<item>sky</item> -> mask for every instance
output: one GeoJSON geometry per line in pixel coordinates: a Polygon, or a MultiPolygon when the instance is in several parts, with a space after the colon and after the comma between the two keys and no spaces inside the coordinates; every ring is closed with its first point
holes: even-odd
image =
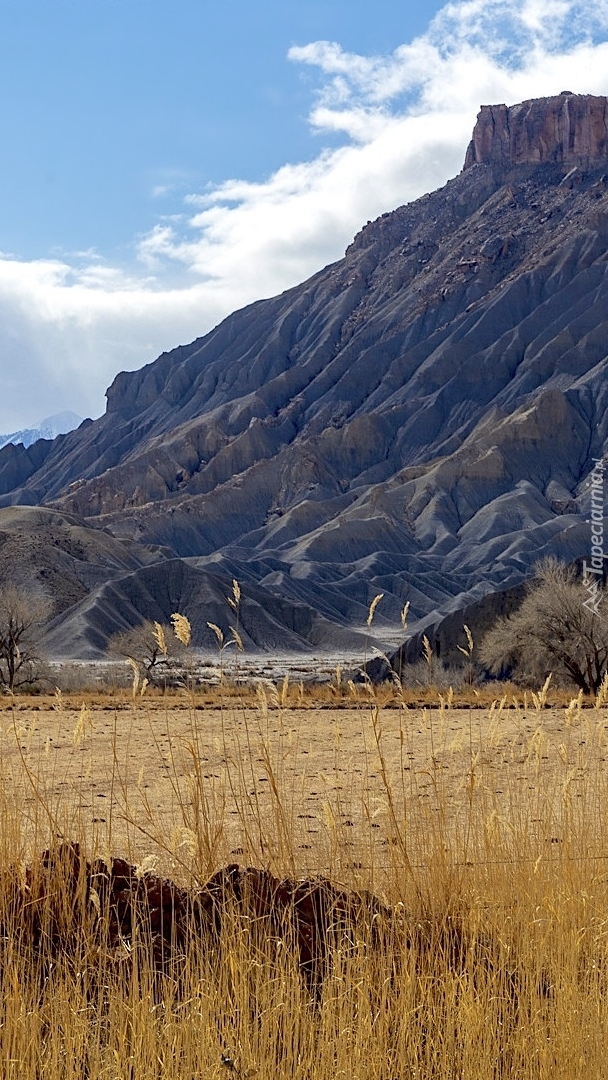
{"type": "Polygon", "coordinates": [[[0,0],[0,432],[12,432],[66,408],[92,418],[104,412],[104,392],[118,371],[140,367],[164,351],[203,335],[233,310],[293,286],[341,255],[364,222],[442,185],[460,170],[479,106],[571,91],[608,95],[608,0],[455,0],[444,3],[391,0],[128,0],[0,0]]]}

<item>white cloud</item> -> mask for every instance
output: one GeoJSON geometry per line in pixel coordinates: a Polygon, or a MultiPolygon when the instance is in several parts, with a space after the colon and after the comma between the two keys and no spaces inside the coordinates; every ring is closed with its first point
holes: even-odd
{"type": "Polygon", "coordinates": [[[313,161],[285,165],[267,179],[256,183],[234,179],[184,200],[184,214],[166,218],[136,244],[138,260],[128,275],[93,255],[87,260],[55,259],[26,263],[0,256],[0,338],[3,390],[0,400],[0,431],[14,429],[64,407],[95,414],[102,409],[103,391],[118,370],[140,366],[166,348],[200,335],[233,309],[291,286],[339,256],[364,221],[436,187],[459,170],[480,103],[514,102],[567,89],[577,92],[608,93],[608,0],[512,0],[464,0],[446,4],[422,37],[401,45],[389,56],[360,56],[343,51],[338,43],[314,42],[290,50],[291,61],[314,67],[321,83],[309,119],[320,134],[341,135],[343,146],[322,150],[313,161]]]}
{"type": "MultiPolygon", "coordinates": [[[[0,431],[11,431],[67,407],[83,414],[102,410],[104,390],[119,369],[137,367],[155,356],[162,341],[180,341],[185,328],[186,338],[195,338],[200,330],[197,312],[203,303],[200,285],[187,289],[156,289],[125,277],[115,270],[91,265],[77,275],[67,263],[42,261],[25,263],[2,259],[0,263],[0,319],[2,350],[2,383],[0,431]]],[[[209,312],[212,319],[221,317],[222,311],[209,312]]]]}

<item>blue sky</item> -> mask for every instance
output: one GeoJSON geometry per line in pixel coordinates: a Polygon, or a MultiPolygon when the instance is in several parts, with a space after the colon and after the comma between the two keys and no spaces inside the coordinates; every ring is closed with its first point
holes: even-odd
{"type": "Polygon", "coordinates": [[[286,162],[315,158],[321,145],[306,120],[319,77],[288,60],[288,48],[320,39],[337,40],[347,51],[384,53],[424,31],[436,5],[405,4],[346,0],[298,3],[281,0],[169,0],[2,0],[0,7],[0,131],[4,161],[0,171],[1,247],[24,258],[96,248],[120,260],[129,260],[134,236],[152,228],[160,215],[181,209],[180,196],[233,177],[251,180],[264,178],[286,162]]]}
{"type": "Polygon", "coordinates": [[[0,0],[0,377],[0,431],[10,431],[64,408],[95,416],[104,408],[103,391],[118,370],[140,366],[167,348],[199,336],[236,307],[291,286],[340,254],[364,221],[438,186],[459,170],[479,105],[571,90],[608,94],[608,0],[511,0],[454,0],[449,4],[346,0],[224,0],[0,0]]]}

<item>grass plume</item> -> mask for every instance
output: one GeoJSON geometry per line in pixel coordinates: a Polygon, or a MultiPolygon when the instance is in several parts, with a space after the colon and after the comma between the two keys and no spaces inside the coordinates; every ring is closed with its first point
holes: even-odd
{"type": "Polygon", "coordinates": [[[393,1080],[397,1076],[564,1080],[603,1075],[608,998],[608,946],[606,942],[608,785],[604,761],[608,739],[603,700],[586,707],[580,697],[548,709],[551,685],[536,693],[530,709],[508,689],[486,707],[462,711],[453,692],[424,707],[408,707],[396,688],[344,687],[345,703],[336,700],[336,679],[314,699],[286,677],[280,685],[259,683],[257,701],[231,686],[217,688],[214,706],[195,695],[80,700],[65,693],[31,706],[8,697],[0,709],[0,979],[0,1059],[6,1076],[154,1080],[227,1075],[311,1079],[393,1080]],[[221,941],[211,947],[193,934],[162,972],[151,963],[153,939],[145,928],[111,942],[102,876],[92,887],[66,864],[41,861],[40,852],[76,840],[91,863],[123,855],[135,868],[138,887],[159,873],[194,891],[228,862],[268,869],[280,879],[325,876],[341,889],[377,896],[382,914],[334,941],[326,979],[313,994],[301,974],[285,924],[268,935],[236,905],[224,919],[221,941]]]}

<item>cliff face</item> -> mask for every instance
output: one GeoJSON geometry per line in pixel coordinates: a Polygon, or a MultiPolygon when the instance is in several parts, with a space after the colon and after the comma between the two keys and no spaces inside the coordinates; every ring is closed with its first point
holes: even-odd
{"type": "Polygon", "coordinates": [[[577,95],[564,91],[559,96],[530,100],[514,106],[496,105],[482,106],[465,159],[465,170],[475,164],[491,164],[503,167],[522,165],[535,165],[550,162],[573,166],[587,166],[608,157],[608,98],[588,95],[577,95]]]}

